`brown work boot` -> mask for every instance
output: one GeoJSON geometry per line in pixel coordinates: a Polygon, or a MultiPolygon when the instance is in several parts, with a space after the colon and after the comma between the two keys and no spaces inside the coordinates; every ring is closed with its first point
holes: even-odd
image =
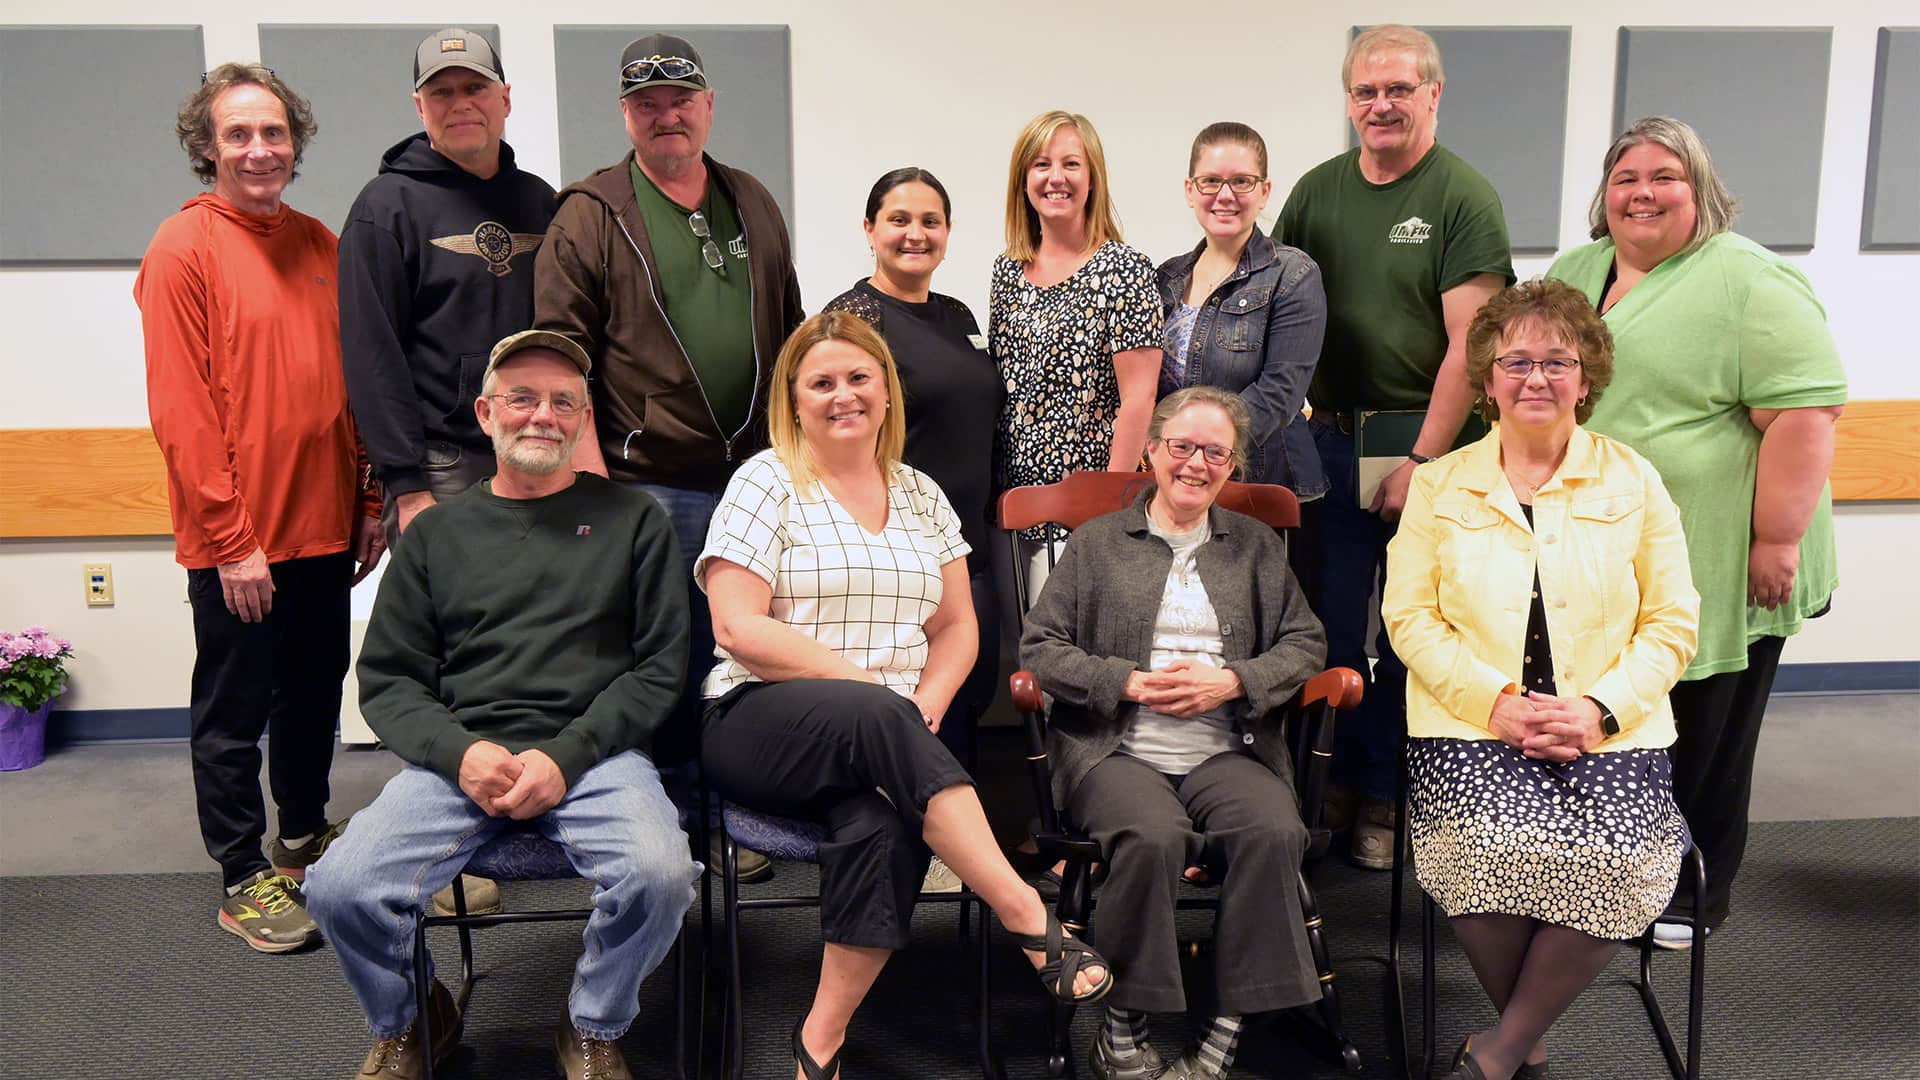
{"type": "Polygon", "coordinates": [[[1388,870],[1392,868],[1396,817],[1396,806],[1386,799],[1363,799],[1349,838],[1351,860],[1358,866],[1373,870],[1388,870]]]}
{"type": "Polygon", "coordinates": [[[564,1012],[554,1036],[554,1050],[557,1063],[567,1080],[633,1080],[633,1076],[616,1041],[593,1039],[581,1033],[573,1026],[570,1016],[564,1012]]]}
{"type": "MultiPolygon", "coordinates": [[[[356,1074],[355,1078],[379,1078],[383,1080],[418,1080],[425,1072],[421,1046],[416,1036],[418,1027],[417,1022],[399,1036],[377,1040],[356,1074]]],[[[462,1019],[450,992],[437,978],[429,991],[429,1006],[434,1037],[433,1063],[436,1070],[450,1056],[458,1043],[462,1019]]]]}
{"type": "MultiPolygon", "coordinates": [[[[460,880],[466,905],[466,915],[487,915],[499,913],[504,909],[499,886],[494,880],[461,873],[460,880]]],[[[450,883],[432,895],[433,914],[437,916],[456,916],[453,887],[450,883]]]]}

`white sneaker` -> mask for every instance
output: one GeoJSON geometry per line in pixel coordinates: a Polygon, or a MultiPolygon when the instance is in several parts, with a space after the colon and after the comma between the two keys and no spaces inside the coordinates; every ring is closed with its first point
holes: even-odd
{"type": "MultiPolygon", "coordinates": [[[[1692,927],[1682,924],[1654,923],[1653,930],[1654,945],[1669,950],[1683,950],[1690,949],[1694,943],[1692,927]]],[[[1710,935],[1711,930],[1705,932],[1710,935]]]]}
{"type": "Polygon", "coordinates": [[[931,860],[922,885],[922,893],[956,893],[962,890],[963,884],[956,874],[936,855],[931,860]]]}

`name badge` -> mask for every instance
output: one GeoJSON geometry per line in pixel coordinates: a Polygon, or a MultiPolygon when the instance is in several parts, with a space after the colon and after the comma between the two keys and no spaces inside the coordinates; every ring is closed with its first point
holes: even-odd
{"type": "Polygon", "coordinates": [[[985,351],[988,347],[987,339],[985,335],[976,333],[967,335],[968,339],[975,349],[985,351]]]}

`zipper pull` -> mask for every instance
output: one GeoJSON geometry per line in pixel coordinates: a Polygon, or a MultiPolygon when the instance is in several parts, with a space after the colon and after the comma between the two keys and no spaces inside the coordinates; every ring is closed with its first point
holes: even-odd
{"type": "Polygon", "coordinates": [[[730,439],[723,440],[724,460],[728,462],[733,462],[733,441],[730,439]]]}

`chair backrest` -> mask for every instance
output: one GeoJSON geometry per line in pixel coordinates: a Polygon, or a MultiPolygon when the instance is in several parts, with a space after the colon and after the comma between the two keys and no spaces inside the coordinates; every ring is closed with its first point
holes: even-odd
{"type": "MultiPolygon", "coordinates": [[[[1019,530],[1050,523],[1073,529],[1095,517],[1127,507],[1152,481],[1151,474],[1136,472],[1087,472],[1074,473],[1053,484],[1016,488],[1002,494],[999,505],[999,522],[1002,529],[1019,530]]],[[[1216,505],[1248,515],[1276,528],[1293,528],[1299,525],[1299,507],[1296,495],[1283,485],[1228,482],[1216,500],[1216,505]]]]}

